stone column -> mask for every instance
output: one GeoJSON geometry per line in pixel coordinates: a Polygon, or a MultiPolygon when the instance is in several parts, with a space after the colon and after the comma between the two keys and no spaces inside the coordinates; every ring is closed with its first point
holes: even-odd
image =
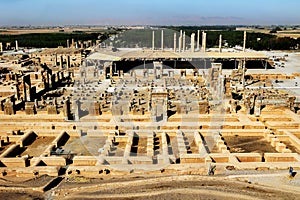
{"type": "Polygon", "coordinates": [[[200,46],[199,48],[200,44],[200,30],[198,30],[197,33],[197,49],[199,52],[200,46]]]}
{"type": "Polygon", "coordinates": [[[191,52],[194,52],[195,50],[195,43],[194,45],[195,41],[195,33],[192,33],[191,36],[191,52]]]}
{"type": "Polygon", "coordinates": [[[75,121],[79,121],[80,119],[80,108],[81,104],[80,100],[76,100],[74,104],[75,104],[74,107],[75,108],[74,111],[74,115],[75,121]]]}
{"type": "Polygon", "coordinates": [[[18,85],[18,81],[16,81],[15,84],[15,89],[16,99],[19,100],[20,100],[20,90],[18,85]]]}
{"type": "Polygon", "coordinates": [[[152,31],[152,50],[155,50],[155,31],[152,31]]]}
{"type": "Polygon", "coordinates": [[[255,117],[259,117],[261,114],[261,105],[262,101],[260,100],[256,100],[255,102],[254,109],[254,113],[255,117]]]}
{"type": "Polygon", "coordinates": [[[219,38],[219,51],[221,54],[222,50],[222,35],[220,35],[219,38]]]}
{"type": "Polygon", "coordinates": [[[1,41],[0,46],[0,53],[3,52],[3,43],[1,41]]]}
{"type": "Polygon", "coordinates": [[[70,67],[70,56],[68,54],[66,62],[67,62],[66,68],[67,67],[66,69],[69,69],[70,67]]]}
{"type": "Polygon", "coordinates": [[[71,106],[69,98],[66,98],[68,99],[64,101],[63,108],[63,112],[65,120],[69,120],[69,116],[71,115],[71,106]]]}
{"type": "Polygon", "coordinates": [[[18,41],[16,39],[15,44],[15,49],[18,51],[19,50],[18,45],[18,41]]]}
{"type": "Polygon", "coordinates": [[[244,31],[244,37],[243,48],[243,52],[245,52],[246,48],[246,43],[247,33],[248,32],[244,31]]]}
{"type": "Polygon", "coordinates": [[[180,30],[179,41],[177,42],[179,42],[178,46],[179,50],[180,53],[182,49],[182,41],[183,37],[182,34],[182,30],[180,30]]]}
{"type": "Polygon", "coordinates": [[[179,52],[181,52],[182,48],[182,36],[179,36],[179,48],[178,46],[179,52]]]}
{"type": "Polygon", "coordinates": [[[60,70],[64,69],[63,68],[63,56],[61,54],[60,59],[60,70]]]}
{"type": "Polygon", "coordinates": [[[75,41],[72,37],[72,42],[71,47],[75,47],[75,41]]]}
{"type": "Polygon", "coordinates": [[[113,74],[112,63],[111,63],[109,67],[110,69],[110,79],[112,79],[113,74]]]}
{"type": "Polygon", "coordinates": [[[174,52],[176,52],[176,45],[177,41],[175,40],[177,40],[176,35],[176,33],[174,33],[174,52]]]}
{"type": "Polygon", "coordinates": [[[164,50],[164,33],[162,29],[161,34],[161,50],[164,50]]]}
{"type": "Polygon", "coordinates": [[[70,48],[69,39],[67,41],[67,48],[70,48]]]}
{"type": "Polygon", "coordinates": [[[186,41],[186,35],[184,31],[183,36],[183,52],[185,51],[186,45],[185,47],[186,43],[185,45],[186,41]]]}
{"type": "Polygon", "coordinates": [[[23,83],[23,93],[24,101],[31,101],[31,84],[30,75],[25,75],[27,76],[23,76],[22,85],[23,83]]]}
{"type": "Polygon", "coordinates": [[[204,31],[202,34],[202,51],[205,52],[206,52],[206,34],[204,31]]]}
{"type": "Polygon", "coordinates": [[[98,102],[94,101],[95,102],[91,102],[89,109],[89,115],[92,116],[96,116],[100,115],[100,107],[98,102]]]}
{"type": "Polygon", "coordinates": [[[7,115],[14,115],[15,113],[14,107],[13,104],[10,99],[6,99],[5,103],[4,104],[4,114],[7,115]]]}
{"type": "Polygon", "coordinates": [[[57,64],[57,54],[54,54],[54,59],[53,64],[54,68],[57,64]]]}
{"type": "Polygon", "coordinates": [[[245,87],[245,72],[246,64],[246,60],[243,61],[242,71],[243,75],[242,73],[242,84],[244,90],[245,87]]]}

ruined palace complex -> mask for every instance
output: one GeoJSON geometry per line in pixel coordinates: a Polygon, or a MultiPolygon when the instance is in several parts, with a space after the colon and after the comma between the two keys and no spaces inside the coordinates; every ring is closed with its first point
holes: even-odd
{"type": "Polygon", "coordinates": [[[153,173],[206,174],[209,166],[216,165],[216,174],[218,170],[239,169],[288,169],[288,167],[300,168],[300,111],[298,84],[300,73],[277,70],[269,56],[263,53],[246,49],[246,33],[242,42],[244,46],[237,50],[223,49],[221,35],[219,47],[212,49],[206,48],[206,32],[192,33],[188,42],[185,32],[174,33],[174,43],[172,48],[163,43],[167,33],[156,29],[152,35],[152,47],[144,48],[115,48],[108,43],[100,46],[100,42],[67,40],[67,48],[43,49],[33,52],[21,51],[16,41],[15,52],[9,53],[4,50],[5,45],[1,43],[0,70],[0,171],[2,176],[36,176],[44,174],[54,176],[65,174],[69,176],[90,176],[95,177],[136,173],[153,173]],[[159,47],[155,46],[155,35],[160,42],[159,47]]]}

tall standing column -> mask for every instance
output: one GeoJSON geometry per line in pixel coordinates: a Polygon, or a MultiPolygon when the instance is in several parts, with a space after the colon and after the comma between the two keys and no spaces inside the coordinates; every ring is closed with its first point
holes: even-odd
{"type": "Polygon", "coordinates": [[[1,41],[0,46],[0,52],[3,52],[3,43],[1,41]]]}
{"type": "Polygon", "coordinates": [[[198,30],[197,33],[197,50],[201,49],[200,48],[199,45],[200,47],[200,30],[198,30]]]}
{"type": "Polygon", "coordinates": [[[161,50],[164,50],[164,33],[162,29],[161,34],[161,50]]]}
{"type": "Polygon", "coordinates": [[[202,34],[202,51],[205,52],[206,52],[206,34],[204,31],[202,34]]]}
{"type": "Polygon", "coordinates": [[[67,48],[70,48],[69,38],[67,41],[67,48]]]}
{"type": "Polygon", "coordinates": [[[222,50],[222,35],[220,35],[219,38],[219,51],[221,54],[222,50]]]}
{"type": "Polygon", "coordinates": [[[176,47],[177,49],[176,45],[177,41],[175,40],[177,40],[176,35],[176,33],[174,33],[174,52],[176,52],[176,47]]]}
{"type": "Polygon", "coordinates": [[[247,33],[248,32],[244,31],[244,37],[243,48],[243,52],[245,52],[246,48],[246,43],[247,33]]]}
{"type": "Polygon", "coordinates": [[[155,50],[155,33],[156,32],[152,31],[152,50],[155,50]]]}
{"type": "Polygon", "coordinates": [[[112,62],[109,67],[110,69],[110,79],[112,79],[113,73],[112,62]]]}
{"type": "Polygon", "coordinates": [[[179,48],[178,46],[179,52],[181,52],[182,48],[182,36],[179,36],[179,48]]]}
{"type": "Polygon", "coordinates": [[[61,54],[60,59],[60,70],[64,69],[63,68],[63,56],[61,54]]]}
{"type": "Polygon", "coordinates": [[[245,58],[242,62],[242,82],[243,90],[245,87],[245,72],[246,64],[246,60],[245,58]]]}
{"type": "Polygon", "coordinates": [[[75,103],[74,108],[75,106],[74,113],[75,121],[79,121],[80,119],[80,108],[81,104],[80,100],[76,100],[75,103]]]}
{"type": "Polygon", "coordinates": [[[186,45],[186,33],[184,31],[183,36],[183,53],[185,51],[186,45]]]}
{"type": "Polygon", "coordinates": [[[194,52],[195,50],[195,43],[194,45],[195,41],[195,33],[192,33],[191,36],[191,52],[194,52]]]}
{"type": "Polygon", "coordinates": [[[72,41],[71,46],[73,49],[75,46],[75,41],[72,37],[72,41]]]}
{"type": "Polygon", "coordinates": [[[57,66],[58,58],[56,53],[55,55],[54,62],[55,62],[54,66],[57,66]]]}
{"type": "Polygon", "coordinates": [[[70,67],[70,57],[71,56],[67,55],[67,61],[66,59],[67,65],[66,64],[67,69],[66,67],[67,71],[70,67]]]}
{"type": "Polygon", "coordinates": [[[179,52],[183,51],[182,50],[182,38],[183,40],[182,30],[180,30],[179,43],[179,52]]]}
{"type": "Polygon", "coordinates": [[[16,39],[15,44],[15,49],[18,51],[19,50],[18,45],[18,41],[16,39]]]}

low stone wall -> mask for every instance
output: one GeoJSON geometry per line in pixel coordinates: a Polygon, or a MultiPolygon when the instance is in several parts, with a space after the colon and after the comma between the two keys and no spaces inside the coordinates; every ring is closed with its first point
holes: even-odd
{"type": "Polygon", "coordinates": [[[7,157],[13,154],[18,154],[15,152],[19,151],[20,147],[20,145],[16,144],[11,145],[8,149],[6,149],[0,156],[0,158],[5,157],[7,157]]]}
{"type": "Polygon", "coordinates": [[[261,162],[262,160],[262,155],[258,153],[236,153],[231,155],[235,156],[238,160],[240,162],[261,162]]]}
{"type": "Polygon", "coordinates": [[[181,155],[180,159],[180,163],[182,164],[193,163],[204,163],[206,162],[206,158],[201,156],[199,155],[201,154],[188,154],[184,155],[181,155]]]}
{"type": "Polygon", "coordinates": [[[47,156],[51,156],[51,152],[56,148],[54,144],[51,144],[51,146],[50,144],[42,154],[42,156],[46,157],[47,156]]]}
{"type": "Polygon", "coordinates": [[[22,148],[33,142],[37,137],[37,135],[35,133],[31,131],[32,132],[28,132],[23,135],[16,143],[17,144],[22,148]]]}
{"type": "Polygon", "coordinates": [[[73,165],[76,166],[95,166],[97,162],[97,158],[92,156],[75,156],[73,159],[73,165]]]}
{"type": "Polygon", "coordinates": [[[70,137],[77,137],[81,135],[81,132],[77,130],[69,130],[65,131],[57,130],[39,130],[35,132],[39,135],[37,136],[52,137],[56,137],[62,133],[62,132],[66,132],[70,137]]]}
{"type": "Polygon", "coordinates": [[[153,162],[152,158],[151,158],[144,156],[141,156],[137,157],[129,157],[128,159],[128,163],[132,164],[145,165],[152,165],[153,163],[153,162]]]}
{"type": "Polygon", "coordinates": [[[66,160],[62,157],[58,157],[54,156],[56,157],[40,157],[32,158],[30,161],[30,166],[37,166],[41,165],[41,163],[45,164],[47,166],[59,166],[61,167],[66,165],[66,160]]]}
{"type": "Polygon", "coordinates": [[[126,175],[130,174],[130,173],[129,169],[127,172],[124,168],[124,171],[120,171],[111,169],[109,166],[70,166],[67,171],[67,176],[71,178],[73,176],[80,176],[93,177],[97,177],[115,175],[126,175]]]}
{"type": "Polygon", "coordinates": [[[55,139],[51,144],[54,145],[55,148],[57,148],[65,144],[68,139],[70,138],[69,134],[68,134],[65,132],[61,132],[55,139]]]}
{"type": "Polygon", "coordinates": [[[265,162],[292,162],[290,163],[296,162],[300,162],[299,157],[300,156],[296,153],[265,153],[264,156],[265,162]]]}
{"type": "Polygon", "coordinates": [[[5,137],[6,142],[16,143],[24,136],[22,135],[11,135],[7,136],[3,136],[3,140],[5,137]]]}
{"type": "Polygon", "coordinates": [[[1,171],[2,176],[5,174],[5,176],[9,176],[28,177],[35,177],[44,175],[53,176],[58,176],[59,174],[60,167],[52,166],[44,166],[40,167],[18,167],[4,168],[0,168],[0,173],[1,171]],[[4,173],[2,172],[6,172],[4,173]]]}
{"type": "Polygon", "coordinates": [[[299,129],[299,123],[295,122],[274,122],[268,121],[267,123],[266,121],[266,126],[270,129],[299,129]]]}
{"type": "Polygon", "coordinates": [[[7,168],[16,167],[26,167],[26,160],[28,159],[24,158],[0,158],[0,162],[7,168]]]}
{"type": "Polygon", "coordinates": [[[251,75],[254,79],[263,80],[269,79],[273,79],[276,80],[274,79],[281,80],[294,79],[295,77],[294,75],[290,75],[278,74],[251,74],[251,75]]]}

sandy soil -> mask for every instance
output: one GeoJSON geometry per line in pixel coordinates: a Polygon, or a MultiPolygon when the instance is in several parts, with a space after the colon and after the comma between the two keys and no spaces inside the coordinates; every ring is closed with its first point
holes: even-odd
{"type": "Polygon", "coordinates": [[[40,156],[47,148],[52,141],[54,141],[55,137],[37,137],[35,141],[27,147],[26,146],[26,150],[21,154],[21,156],[28,155],[36,157],[40,156]]]}
{"type": "Polygon", "coordinates": [[[287,171],[262,171],[228,171],[218,175],[214,176],[184,175],[159,175],[155,176],[151,175],[139,176],[134,175],[122,176],[103,176],[103,178],[98,178],[70,177],[61,181],[58,185],[45,193],[37,192],[36,189],[45,186],[53,177],[44,176],[36,179],[21,179],[7,177],[0,179],[1,184],[0,189],[1,199],[17,199],[21,200],[26,199],[298,199],[300,192],[300,175],[298,174],[293,178],[289,177],[287,171]]]}
{"type": "Polygon", "coordinates": [[[89,137],[85,136],[83,137],[71,137],[63,147],[63,149],[67,152],[69,151],[74,153],[78,155],[88,156],[95,155],[99,155],[99,154],[98,150],[104,146],[106,139],[106,137],[89,137]]]}
{"type": "Polygon", "coordinates": [[[123,156],[124,154],[124,150],[126,146],[126,142],[120,142],[116,144],[115,144],[112,149],[112,150],[109,155],[112,156],[123,156]]]}
{"type": "MultiPolygon", "coordinates": [[[[266,177],[262,176],[255,184],[248,179],[253,179],[252,175],[249,177],[238,176],[218,177],[196,176],[178,176],[156,177],[150,177],[143,179],[133,180],[133,178],[127,180],[117,181],[115,180],[111,183],[108,182],[83,185],[74,185],[70,188],[60,189],[62,186],[52,193],[56,199],[60,199],[64,198],[69,199],[88,199],[92,198],[99,199],[193,199],[259,199],[297,199],[297,195],[300,195],[300,184],[296,187],[289,186],[290,188],[286,187],[280,188],[273,188],[266,184],[265,180],[274,181],[272,176],[266,177]],[[262,184],[256,183],[260,181],[262,184]]],[[[276,180],[280,177],[283,179],[277,183],[285,184],[282,180],[287,179],[283,176],[274,176],[276,180]]]]}
{"type": "Polygon", "coordinates": [[[276,153],[277,151],[262,137],[242,136],[232,136],[228,137],[224,137],[225,141],[230,149],[230,152],[233,153],[266,153],[264,152],[276,153]]]}
{"type": "Polygon", "coordinates": [[[27,200],[40,200],[44,199],[43,195],[41,194],[34,193],[18,192],[14,192],[16,193],[1,191],[0,196],[1,194],[1,199],[5,199],[9,200],[10,199],[27,200]]]}

